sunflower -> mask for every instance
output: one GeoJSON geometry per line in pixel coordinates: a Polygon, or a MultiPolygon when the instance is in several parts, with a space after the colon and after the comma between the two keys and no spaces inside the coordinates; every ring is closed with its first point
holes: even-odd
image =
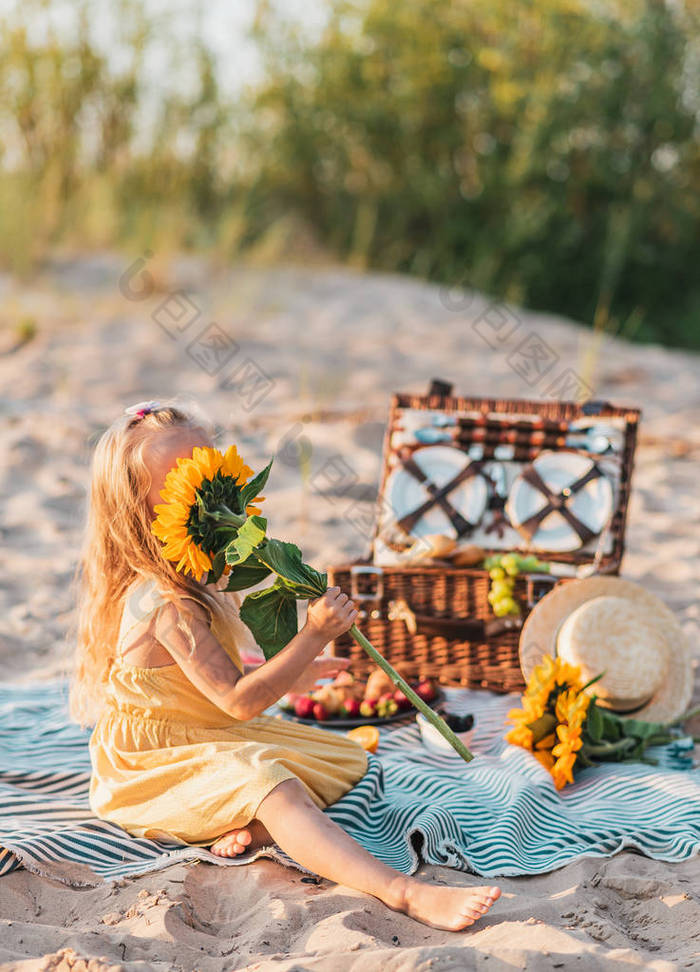
{"type": "Polygon", "coordinates": [[[545,714],[544,699],[537,697],[524,695],[521,700],[522,708],[515,708],[510,710],[507,715],[508,720],[514,724],[514,728],[510,730],[506,737],[509,742],[531,750],[534,742],[531,726],[545,714]]]}
{"type": "Polygon", "coordinates": [[[572,727],[580,728],[583,724],[590,704],[591,698],[586,694],[575,689],[571,689],[561,693],[557,700],[555,708],[555,713],[559,723],[565,723],[572,727]]]}
{"type": "Polygon", "coordinates": [[[551,752],[556,761],[550,771],[557,789],[561,789],[567,782],[573,783],[573,768],[576,762],[578,752],[583,745],[580,726],[573,727],[564,723],[557,726],[556,732],[559,742],[553,746],[551,752]]]}
{"type": "Polygon", "coordinates": [[[554,681],[557,686],[564,686],[578,690],[582,687],[580,666],[573,665],[557,657],[555,660],[555,666],[554,681]]]}
{"type": "Polygon", "coordinates": [[[527,749],[550,774],[557,790],[574,781],[574,769],[581,765],[588,767],[599,765],[601,760],[643,759],[641,754],[646,746],[651,745],[657,731],[662,739],[671,740],[667,725],[639,722],[639,732],[628,732],[635,719],[623,724],[620,718],[611,713],[601,713],[597,708],[595,695],[587,692],[597,677],[582,685],[580,668],[546,654],[539,664],[533,668],[519,708],[510,709],[507,720],[515,726],[507,732],[505,738],[509,742],[527,749]]]}
{"type": "Polygon", "coordinates": [[[583,744],[582,731],[591,699],[582,689],[580,669],[559,658],[545,655],[532,672],[524,694],[521,698],[521,708],[509,710],[508,718],[515,726],[506,735],[506,740],[530,750],[551,774],[558,790],[573,779],[573,769],[583,744]]]}
{"type": "Polygon", "coordinates": [[[577,758],[577,753],[567,753],[558,757],[550,770],[550,772],[557,790],[562,789],[566,783],[574,783],[573,768],[577,758]]]}
{"type": "Polygon", "coordinates": [[[535,743],[535,749],[539,751],[544,750],[549,750],[551,751],[557,740],[556,734],[553,731],[535,743]]]}
{"type": "Polygon", "coordinates": [[[552,750],[553,756],[568,755],[573,752],[577,752],[582,747],[581,729],[577,727],[573,728],[564,724],[559,724],[556,729],[556,734],[559,740],[557,744],[553,746],[552,750]]]}
{"type": "MultiPolygon", "coordinates": [[[[168,473],[160,496],[165,502],[154,507],[156,518],[152,525],[152,531],[163,543],[162,553],[165,558],[176,563],[176,569],[199,579],[203,573],[212,569],[213,544],[212,523],[200,514],[198,500],[204,500],[207,509],[223,504],[234,513],[259,514],[261,509],[251,503],[242,511],[238,500],[242,488],[254,471],[244,463],[235,446],[230,446],[224,454],[212,447],[194,448],[192,456],[178,458],[175,466],[168,473]]],[[[257,496],[253,502],[262,501],[265,497],[257,496]]]]}
{"type": "Polygon", "coordinates": [[[569,687],[575,689],[581,689],[580,676],[580,668],[570,664],[558,657],[545,655],[540,665],[534,666],[525,694],[529,696],[541,697],[546,700],[557,687],[569,687]]]}
{"type": "Polygon", "coordinates": [[[540,665],[535,666],[531,674],[525,693],[525,697],[538,697],[546,700],[554,687],[554,677],[556,670],[556,664],[553,658],[545,654],[540,665]]]}
{"type": "Polygon", "coordinates": [[[534,697],[524,696],[521,698],[522,707],[509,710],[508,715],[509,720],[515,722],[523,722],[528,723],[533,722],[540,718],[545,713],[545,705],[542,699],[534,697]]]}
{"type": "Polygon", "coordinates": [[[533,733],[533,729],[545,715],[545,707],[543,698],[524,695],[521,700],[522,704],[522,709],[511,709],[508,713],[508,720],[514,724],[514,728],[508,732],[505,739],[514,744],[532,750],[534,743],[538,741],[533,733]]]}
{"type": "Polygon", "coordinates": [[[518,722],[515,727],[508,732],[505,737],[508,742],[520,746],[529,750],[533,750],[533,734],[524,722],[518,722]]]}
{"type": "Polygon", "coordinates": [[[544,750],[536,750],[533,754],[538,761],[550,774],[555,762],[551,752],[544,750]]]}

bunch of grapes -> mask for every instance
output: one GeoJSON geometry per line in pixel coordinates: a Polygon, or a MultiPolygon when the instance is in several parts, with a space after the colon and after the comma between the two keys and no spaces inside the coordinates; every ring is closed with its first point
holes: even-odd
{"type": "Polygon", "coordinates": [[[484,560],[483,567],[488,570],[491,582],[488,596],[488,600],[496,617],[518,616],[522,613],[519,605],[513,596],[516,578],[519,574],[538,571],[549,572],[549,564],[539,561],[535,555],[522,556],[516,553],[508,553],[490,556],[484,560]]]}

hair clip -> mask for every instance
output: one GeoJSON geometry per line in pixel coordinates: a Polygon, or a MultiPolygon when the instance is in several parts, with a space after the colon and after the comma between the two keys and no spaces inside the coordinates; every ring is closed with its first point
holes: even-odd
{"type": "Polygon", "coordinates": [[[146,415],[155,411],[160,407],[160,403],[156,401],[145,401],[125,408],[124,413],[129,416],[134,418],[141,419],[146,415]]]}

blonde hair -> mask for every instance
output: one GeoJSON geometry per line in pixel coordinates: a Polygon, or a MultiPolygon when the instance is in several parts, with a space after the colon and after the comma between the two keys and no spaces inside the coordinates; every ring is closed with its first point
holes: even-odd
{"type": "Polygon", "coordinates": [[[92,459],[88,516],[77,574],[78,608],[77,641],[68,702],[70,717],[84,728],[94,725],[103,707],[106,684],[115,655],[125,593],[137,579],[154,580],[160,592],[178,602],[183,595],[195,600],[206,610],[209,618],[240,629],[236,606],[239,600],[177,572],[174,565],[162,556],[160,542],[151,531],[152,515],[146,502],[152,482],[146,459],[147,448],[155,436],[178,429],[201,432],[211,440],[210,424],[205,418],[178,404],[164,404],[142,417],[124,414],[105,431],[98,442],[92,459]]]}

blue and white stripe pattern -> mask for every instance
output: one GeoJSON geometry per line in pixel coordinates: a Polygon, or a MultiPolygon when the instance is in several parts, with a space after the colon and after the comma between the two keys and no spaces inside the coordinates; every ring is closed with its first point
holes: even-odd
{"type": "MultiPolygon", "coordinates": [[[[700,769],[675,770],[691,766],[692,741],[683,738],[660,753],[659,767],[636,764],[610,765],[580,772],[576,783],[557,794],[547,772],[524,750],[503,743],[504,716],[516,699],[483,693],[454,692],[450,708],[474,712],[477,726],[470,747],[480,755],[468,766],[452,755],[437,756],[423,748],[415,722],[383,731],[380,747],[362,781],[327,813],[376,856],[407,874],[422,860],[491,876],[542,873],[587,855],[605,857],[629,846],[662,861],[684,860],[700,850],[700,769]]],[[[180,860],[206,860],[225,866],[239,866],[246,861],[217,858],[206,849],[134,838],[115,825],[92,816],[88,802],[90,767],[87,733],[67,719],[67,683],[61,680],[27,687],[0,685],[0,876],[22,866],[71,885],[90,885],[156,870],[180,860]]],[[[278,851],[270,856],[290,864],[278,851]]]]}

